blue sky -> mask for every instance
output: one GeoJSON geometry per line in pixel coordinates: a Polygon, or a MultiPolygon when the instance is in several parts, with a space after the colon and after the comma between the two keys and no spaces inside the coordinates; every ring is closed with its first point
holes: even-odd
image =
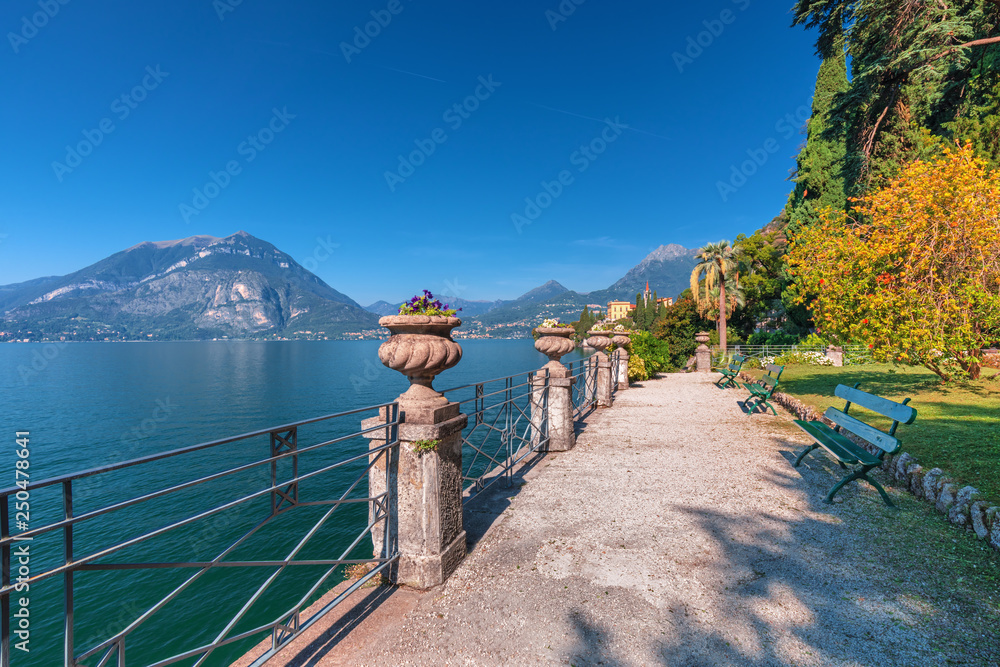
{"type": "Polygon", "coordinates": [[[451,1],[176,0],[170,3],[64,0],[7,0],[0,11],[0,79],[8,101],[0,108],[5,154],[0,171],[0,284],[74,271],[135,243],[205,234],[225,236],[241,229],[273,243],[359,302],[402,299],[424,288],[472,299],[512,298],[552,278],[579,292],[607,287],[661,243],[691,247],[761,228],[783,207],[819,63],[812,50],[813,34],[790,26],[789,1],[731,0],[685,3],[555,0],[466,3],[451,1]]]}

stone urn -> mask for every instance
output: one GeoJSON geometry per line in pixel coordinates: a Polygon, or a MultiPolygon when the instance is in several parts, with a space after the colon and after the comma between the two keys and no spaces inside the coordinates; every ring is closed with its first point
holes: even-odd
{"type": "Polygon", "coordinates": [[[695,341],[700,344],[704,345],[708,343],[710,339],[710,332],[698,332],[695,336],[695,341]]]}
{"type": "Polygon", "coordinates": [[[630,331],[625,331],[621,332],[613,332],[612,342],[616,347],[621,348],[628,346],[631,342],[630,336],[634,333],[630,331]]]}
{"type": "Polygon", "coordinates": [[[597,350],[598,352],[603,354],[606,349],[611,346],[613,333],[609,331],[587,331],[589,337],[586,341],[587,345],[597,350]]]}
{"type": "Polygon", "coordinates": [[[539,327],[534,330],[540,336],[535,342],[535,349],[547,356],[551,362],[559,363],[561,358],[575,349],[575,343],[570,339],[576,331],[571,327],[539,327]]]}
{"type": "Polygon", "coordinates": [[[451,338],[451,330],[461,325],[461,319],[452,316],[395,315],[380,318],[379,324],[390,330],[392,336],[379,347],[379,357],[384,365],[403,374],[409,379],[411,386],[399,399],[412,401],[443,400],[443,396],[433,389],[432,384],[434,377],[459,363],[462,357],[462,347],[451,338]]]}

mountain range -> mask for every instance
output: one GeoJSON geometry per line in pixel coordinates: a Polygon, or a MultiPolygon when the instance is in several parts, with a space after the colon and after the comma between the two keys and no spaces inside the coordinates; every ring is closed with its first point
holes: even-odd
{"type": "MultiPolygon", "coordinates": [[[[242,231],[224,238],[201,235],[179,240],[141,243],[66,276],[50,276],[0,287],[0,311],[4,315],[0,340],[148,340],[234,338],[260,339],[373,337],[381,334],[377,317],[395,313],[399,305],[380,301],[363,308],[349,297],[330,286],[271,244],[242,231]]],[[[476,301],[453,297],[441,297],[453,307],[462,308],[463,326],[456,335],[486,337],[526,336],[539,319],[551,316],[573,321],[586,304],[604,304],[609,300],[633,300],[647,282],[662,296],[677,296],[687,285],[696,252],[674,244],[659,247],[608,289],[580,294],[552,280],[512,300],[476,301]]]]}

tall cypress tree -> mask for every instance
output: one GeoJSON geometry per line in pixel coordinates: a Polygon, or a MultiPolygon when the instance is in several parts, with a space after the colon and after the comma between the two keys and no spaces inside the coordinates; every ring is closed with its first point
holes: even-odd
{"type": "Polygon", "coordinates": [[[848,89],[846,58],[842,38],[835,42],[829,55],[823,60],[818,72],[812,107],[812,113],[807,125],[807,141],[797,158],[797,172],[794,180],[796,184],[788,203],[789,233],[793,233],[817,219],[818,211],[827,207],[843,210],[847,202],[846,168],[845,159],[847,150],[845,129],[831,123],[830,114],[839,96],[848,89]]]}

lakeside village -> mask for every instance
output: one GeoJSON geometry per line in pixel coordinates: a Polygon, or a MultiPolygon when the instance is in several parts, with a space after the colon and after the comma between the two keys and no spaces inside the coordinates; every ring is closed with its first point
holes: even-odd
{"type": "MultiPolygon", "coordinates": [[[[84,318],[79,318],[81,326],[77,329],[67,329],[57,334],[38,332],[32,330],[0,331],[0,343],[117,342],[132,342],[174,340],[185,340],[180,338],[164,338],[152,333],[141,331],[134,333],[116,328],[98,326],[92,329],[84,318]]],[[[531,337],[531,331],[541,320],[561,318],[565,309],[554,306],[541,308],[537,313],[513,321],[487,324],[473,318],[464,321],[462,327],[453,332],[453,337],[463,339],[519,339],[531,337]]],[[[635,303],[624,301],[610,301],[605,304],[587,304],[574,325],[606,319],[614,321],[630,319],[638,308],[649,308],[652,302],[654,308],[666,308],[674,305],[674,299],[670,297],[658,298],[647,282],[645,291],[637,297],[635,303]]],[[[224,336],[198,340],[244,340],[267,341],[316,340],[380,340],[388,338],[388,331],[380,328],[344,332],[338,335],[331,332],[306,330],[269,334],[257,334],[239,338],[224,336]]],[[[581,337],[585,330],[577,327],[581,337]]]]}

